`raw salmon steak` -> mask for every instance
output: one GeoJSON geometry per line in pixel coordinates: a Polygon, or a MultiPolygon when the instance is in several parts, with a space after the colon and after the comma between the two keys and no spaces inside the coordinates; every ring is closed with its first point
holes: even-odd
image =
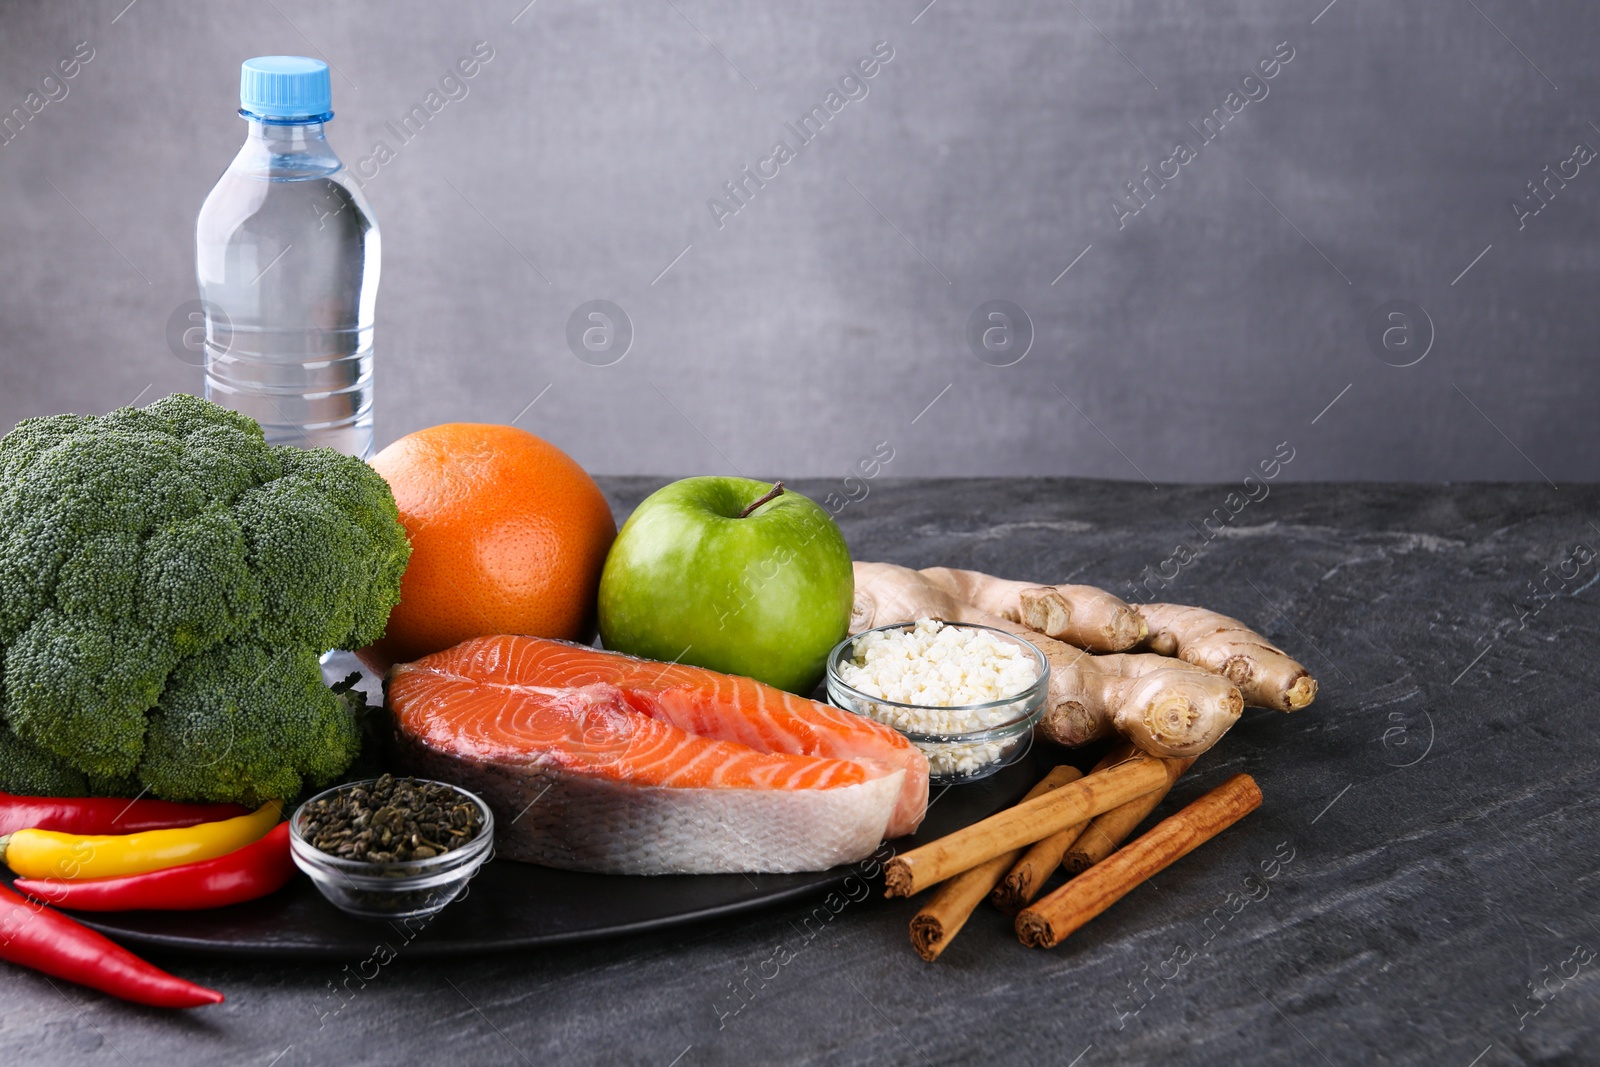
{"type": "Polygon", "coordinates": [[[807,871],[868,857],[883,839],[909,833],[920,824],[928,801],[926,757],[899,734],[876,722],[745,679],[694,667],[653,662],[558,641],[518,636],[480,637],[391,670],[387,685],[403,765],[410,771],[476,790],[495,811],[498,855],[573,870],[631,874],[807,871]]]}

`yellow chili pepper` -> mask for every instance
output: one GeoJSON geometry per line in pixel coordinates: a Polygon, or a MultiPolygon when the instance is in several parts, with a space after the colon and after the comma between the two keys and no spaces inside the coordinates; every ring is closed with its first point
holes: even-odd
{"type": "Polygon", "coordinates": [[[27,828],[0,838],[0,859],[18,875],[33,878],[89,879],[133,875],[219,857],[260,839],[280,821],[281,803],[272,800],[249,815],[182,828],[147,831],[125,835],[81,835],[27,828]]]}

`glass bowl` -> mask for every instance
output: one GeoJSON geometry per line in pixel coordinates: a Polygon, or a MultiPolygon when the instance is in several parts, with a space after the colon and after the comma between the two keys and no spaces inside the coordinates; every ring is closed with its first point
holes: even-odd
{"type": "Polygon", "coordinates": [[[860,692],[841,680],[840,665],[853,656],[855,641],[869,633],[911,630],[915,622],[878,627],[847,638],[834,648],[827,658],[827,691],[831,704],[893,727],[924,752],[929,761],[931,785],[961,784],[985,778],[1021,758],[1030,748],[1034,726],[1044,714],[1049,683],[1049,663],[1044,654],[1028,641],[1000,629],[975,624],[947,623],[943,625],[970,630],[985,630],[1000,639],[1022,647],[1038,668],[1038,675],[1023,691],[992,701],[969,705],[938,707],[898,702],[860,692]],[[923,712],[966,713],[976,722],[973,728],[948,733],[916,728],[913,721],[923,712]]]}
{"type": "Polygon", "coordinates": [[[337,857],[315,847],[302,835],[310,804],[364,786],[370,787],[377,779],[368,779],[328,789],[300,805],[290,821],[291,854],[295,864],[311,878],[323,896],[346,913],[373,919],[407,919],[435,914],[457,897],[482,865],[493,856],[494,815],[480,797],[456,786],[440,782],[470,801],[478,809],[483,823],[477,836],[460,847],[426,859],[382,863],[337,857]]]}

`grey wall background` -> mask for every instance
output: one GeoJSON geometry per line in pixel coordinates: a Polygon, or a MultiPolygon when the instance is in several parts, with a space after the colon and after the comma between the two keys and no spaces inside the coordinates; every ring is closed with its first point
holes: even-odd
{"type": "Polygon", "coordinates": [[[714,0],[345,3],[84,1],[0,5],[0,112],[17,107],[57,61],[88,41],[95,58],[0,151],[0,423],[63,410],[98,411],[199,383],[167,347],[168,316],[193,295],[192,230],[196,210],[245,132],[235,112],[239,60],[276,51],[322,56],[335,68],[333,143],[353,167],[384,139],[396,153],[366,184],[385,236],[378,333],[380,443],[437,421],[512,421],[553,440],[597,473],[837,475],[890,441],[892,475],[1061,473],[1159,480],[1236,480],[1290,441],[1285,478],[1590,480],[1600,468],[1596,423],[1600,162],[1585,167],[1520,229],[1510,201],[1583,142],[1600,148],[1600,7],[1582,0],[1232,0],[962,0],[756,4],[714,0]],[[880,40],[895,58],[721,230],[705,202],[779,138],[880,40]],[[1112,198],[1191,131],[1281,41],[1295,56],[1191,163],[1120,229],[1112,198]],[[636,333],[625,359],[604,368],[579,361],[564,340],[569,314],[597,297],[619,303],[636,333]],[[978,361],[963,335],[974,308],[997,298],[1024,308],[1036,334],[1026,358],[1005,368],[978,361]],[[1365,336],[1375,308],[1395,299],[1423,307],[1436,335],[1422,362],[1400,368],[1380,360],[1365,336]],[[494,58],[406,145],[387,131],[481,40],[494,58]]]}

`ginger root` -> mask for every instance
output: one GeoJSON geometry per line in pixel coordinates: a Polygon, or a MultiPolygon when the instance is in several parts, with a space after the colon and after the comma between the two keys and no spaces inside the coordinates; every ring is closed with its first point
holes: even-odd
{"type": "Polygon", "coordinates": [[[890,564],[854,563],[856,593],[850,627],[853,634],[873,627],[930,618],[947,622],[987,625],[1015,634],[1034,644],[1049,660],[1051,672],[1046,712],[1038,727],[1042,736],[1072,747],[1118,733],[1149,754],[1167,757],[1195,756],[1209,749],[1238,718],[1244,705],[1239,690],[1223,676],[1167,657],[1145,654],[1091,655],[1078,648],[1034,632],[1016,622],[961,601],[922,572],[890,564]]]}
{"type": "Polygon", "coordinates": [[[1293,711],[1311,704],[1317,691],[1317,683],[1305,667],[1238,620],[1199,607],[1154,603],[1141,605],[1139,609],[1148,622],[1150,632],[1144,647],[1159,655],[1170,656],[1224,675],[1238,686],[1248,706],[1293,711]]]}
{"type": "Polygon", "coordinates": [[[1116,733],[1151,755],[1166,757],[1194,757],[1208,750],[1239,718],[1245,703],[1238,688],[1219,674],[1171,658],[1149,654],[1081,655],[1075,670],[1065,673],[1057,684],[1057,660],[1040,643],[1060,644],[1035,635],[1021,634],[1034,642],[1052,660],[1051,707],[1038,725],[1043,737],[1064,745],[1077,746],[1116,733]]]}
{"type": "Polygon", "coordinates": [[[854,562],[853,567],[855,588],[849,632],[855,634],[874,627],[929,618],[949,622],[997,626],[1011,632],[1019,630],[1015,624],[958,599],[935,584],[920,572],[893,564],[854,562]]]}
{"type": "Polygon", "coordinates": [[[1095,652],[1115,653],[1131,649],[1148,635],[1148,626],[1138,610],[1119,598],[1093,586],[1064,584],[1045,585],[1002,579],[976,571],[937,567],[919,572],[959,600],[1022,625],[1029,630],[1095,652]]]}

